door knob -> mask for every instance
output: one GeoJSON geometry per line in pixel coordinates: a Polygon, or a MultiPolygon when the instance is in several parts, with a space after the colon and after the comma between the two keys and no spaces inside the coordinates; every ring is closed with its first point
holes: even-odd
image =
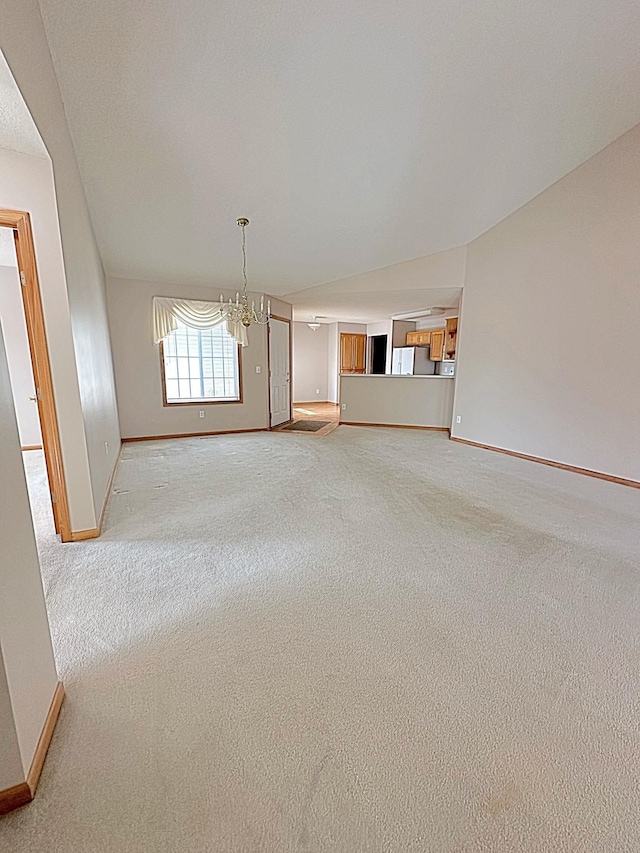
{"type": "Polygon", "coordinates": [[[29,399],[31,401],[37,402],[37,397],[35,396],[30,396],[29,399]]]}

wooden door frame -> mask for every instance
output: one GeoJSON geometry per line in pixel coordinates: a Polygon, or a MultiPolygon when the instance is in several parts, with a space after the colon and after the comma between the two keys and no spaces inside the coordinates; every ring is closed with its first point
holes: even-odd
{"type": "Polygon", "coordinates": [[[13,229],[31,360],[36,392],[42,437],[42,442],[51,496],[53,514],[56,532],[60,534],[62,542],[72,542],[72,533],[66,482],[50,364],[45,325],[30,216],[28,212],[0,208],[0,226],[13,229]]]}
{"type": "Polygon", "coordinates": [[[270,338],[271,332],[269,324],[267,324],[267,357],[268,379],[269,417],[269,429],[275,429],[287,425],[293,421],[293,401],[292,403],[293,371],[292,342],[291,326],[292,320],[277,315],[271,314],[269,319],[272,319],[287,323],[289,327],[288,335],[289,341],[289,362],[290,410],[290,415],[289,420],[280,424],[275,427],[271,426],[272,409],[271,402],[271,369],[270,346],[270,338]]]}

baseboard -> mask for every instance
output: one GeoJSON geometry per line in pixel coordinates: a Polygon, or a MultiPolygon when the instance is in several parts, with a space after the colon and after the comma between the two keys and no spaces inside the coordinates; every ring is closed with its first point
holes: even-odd
{"type": "Polygon", "coordinates": [[[441,431],[448,432],[450,428],[446,427],[394,424],[363,422],[352,422],[339,420],[339,425],[346,425],[366,427],[392,428],[399,429],[409,429],[420,430],[441,431]]]}
{"type": "Polygon", "coordinates": [[[125,437],[121,439],[123,443],[150,441],[156,441],[172,439],[205,437],[219,435],[242,434],[269,431],[268,427],[263,428],[257,428],[234,430],[228,430],[188,433],[172,434],[145,436],[125,437]]]}
{"type": "Polygon", "coordinates": [[[492,451],[556,468],[574,473],[580,474],[633,488],[640,489],[640,481],[619,477],[588,469],[559,462],[498,447],[456,437],[450,436],[450,440],[475,447],[492,451]]]}
{"type": "Polygon", "coordinates": [[[66,541],[74,542],[83,541],[91,539],[99,538],[101,532],[100,528],[93,528],[76,531],[71,531],[70,539],[66,541]]]}
{"type": "Polygon", "coordinates": [[[0,792],[0,815],[6,814],[31,802],[35,795],[44,763],[53,735],[65,695],[64,687],[62,682],[58,682],[34,755],[27,777],[26,781],[0,792]]]}
{"type": "Polygon", "coordinates": [[[27,782],[23,782],[15,786],[0,791],[0,816],[5,815],[27,804],[32,801],[33,797],[31,790],[27,782]]]}
{"type": "Polygon", "coordinates": [[[25,446],[21,446],[21,450],[23,451],[42,450],[42,445],[29,445],[25,446]]]}
{"type": "Polygon", "coordinates": [[[98,534],[99,536],[103,526],[104,517],[111,494],[113,483],[121,458],[123,443],[121,441],[113,468],[107,484],[101,512],[98,523],[98,534]]]}
{"type": "Polygon", "coordinates": [[[333,403],[330,401],[325,401],[316,400],[312,401],[296,401],[292,402],[292,406],[311,405],[338,405],[337,403],[333,403]]]}

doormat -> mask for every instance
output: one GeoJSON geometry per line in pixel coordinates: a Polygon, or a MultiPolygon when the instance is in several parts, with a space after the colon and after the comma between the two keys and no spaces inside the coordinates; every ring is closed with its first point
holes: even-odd
{"type": "Polygon", "coordinates": [[[283,430],[304,431],[315,432],[328,425],[330,421],[303,420],[299,420],[283,428],[283,430]]]}

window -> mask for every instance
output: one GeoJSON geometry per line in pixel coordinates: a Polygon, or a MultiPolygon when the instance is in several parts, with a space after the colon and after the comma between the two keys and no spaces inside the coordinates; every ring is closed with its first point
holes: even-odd
{"type": "Polygon", "coordinates": [[[179,322],[178,328],[166,337],[160,346],[164,405],[208,403],[242,402],[241,385],[241,357],[238,342],[228,333],[225,322],[206,330],[195,330],[179,322]]]}

